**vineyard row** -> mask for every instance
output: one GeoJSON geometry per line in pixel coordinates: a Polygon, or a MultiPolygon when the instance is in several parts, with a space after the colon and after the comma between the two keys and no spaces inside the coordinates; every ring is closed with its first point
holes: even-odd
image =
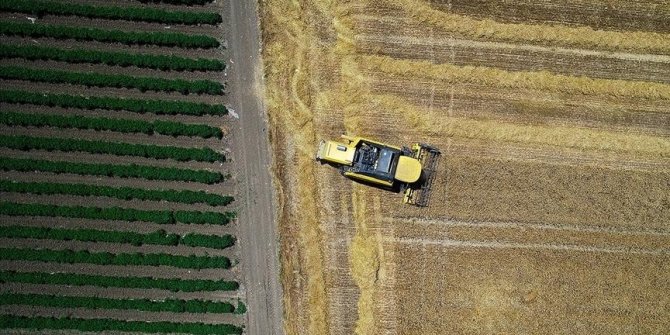
{"type": "Polygon", "coordinates": [[[68,308],[105,309],[115,309],[160,312],[189,313],[235,313],[235,306],[228,302],[224,302],[204,300],[195,300],[167,299],[158,301],[146,299],[119,299],[95,297],[65,296],[61,296],[41,294],[32,294],[0,293],[0,305],[19,305],[68,308]]]}
{"type": "Polygon", "coordinates": [[[0,271],[0,283],[12,283],[41,284],[56,285],[108,287],[146,289],[161,289],[175,292],[233,291],[239,289],[239,284],[234,281],[216,280],[169,278],[139,277],[123,277],[66,273],[34,272],[0,271]]]}
{"type": "Polygon", "coordinates": [[[93,96],[81,96],[64,94],[44,93],[36,93],[27,91],[13,90],[0,90],[0,102],[16,104],[24,104],[41,105],[53,107],[55,106],[65,108],[77,108],[91,110],[97,109],[116,110],[122,110],[141,114],[146,113],[150,113],[158,115],[192,115],[196,116],[209,115],[225,115],[229,112],[224,105],[212,105],[200,103],[181,101],[151,100],[93,96]]]}
{"type": "Polygon", "coordinates": [[[157,55],[120,52],[103,51],[83,49],[67,49],[29,45],[29,46],[0,44],[0,58],[20,58],[30,60],[47,60],[58,61],[77,64],[81,63],[98,64],[127,67],[132,66],[143,68],[178,71],[221,71],[225,69],[225,63],[217,59],[206,59],[200,58],[196,59],[180,57],[173,55],[157,55]]]}
{"type": "Polygon", "coordinates": [[[103,207],[65,206],[31,203],[27,204],[21,203],[16,203],[4,201],[0,203],[0,214],[11,216],[34,216],[75,218],[106,220],[115,220],[133,222],[150,222],[158,224],[174,224],[178,223],[191,224],[202,224],[225,225],[231,222],[237,215],[233,212],[226,212],[222,213],[216,212],[187,211],[175,210],[142,210],[129,208],[109,207],[103,207]]]}
{"type": "Polygon", "coordinates": [[[70,116],[64,115],[42,114],[32,114],[12,112],[0,112],[0,124],[9,126],[38,127],[72,128],[77,129],[103,131],[111,131],[123,133],[141,133],[149,135],[158,134],[176,137],[178,136],[199,137],[206,139],[213,137],[220,139],[224,136],[220,128],[211,126],[204,124],[187,124],[178,122],[164,121],[160,120],[150,121],[126,119],[114,119],[102,117],[88,117],[76,115],[70,116]]]}
{"type": "Polygon", "coordinates": [[[211,184],[219,183],[228,177],[220,173],[204,170],[196,170],[166,167],[160,167],[134,164],[124,165],[68,162],[66,161],[54,161],[31,159],[18,159],[7,157],[0,157],[0,170],[7,171],[33,172],[37,171],[44,172],[49,172],[58,174],[67,173],[81,175],[88,175],[127,178],[141,178],[149,180],[162,180],[192,182],[211,184]]]}
{"type": "Polygon", "coordinates": [[[243,329],[238,326],[226,324],[206,324],[197,322],[189,323],[183,323],[163,321],[154,321],[150,322],[140,321],[124,321],[109,319],[86,319],[66,317],[57,318],[51,317],[30,317],[7,315],[0,315],[0,328],[5,329],[14,329],[21,328],[41,330],[46,329],[70,329],[93,332],[114,330],[128,332],[161,333],[179,333],[199,335],[220,334],[242,334],[243,329]]]}
{"type": "Polygon", "coordinates": [[[103,141],[47,137],[37,137],[20,135],[12,136],[0,135],[0,147],[24,151],[33,150],[59,151],[66,152],[85,152],[95,154],[109,154],[119,156],[129,156],[159,159],[171,159],[182,162],[190,161],[209,162],[225,162],[225,155],[206,147],[200,148],[189,148],[170,146],[164,146],[103,141]]]}
{"type": "Polygon", "coordinates": [[[70,229],[43,227],[15,226],[0,226],[0,237],[7,238],[18,238],[45,239],[66,241],[99,242],[129,244],[136,246],[140,246],[146,244],[175,246],[182,245],[194,247],[203,247],[217,249],[224,249],[233,246],[235,242],[235,238],[231,235],[223,235],[223,236],[189,233],[183,236],[167,233],[163,230],[159,230],[151,233],[145,234],[123,231],[112,231],[89,229],[70,229]]]}
{"type": "Polygon", "coordinates": [[[30,0],[24,0],[20,1],[9,1],[0,3],[0,10],[5,11],[32,14],[40,17],[44,15],[75,16],[96,19],[103,19],[148,22],[168,24],[180,24],[191,25],[204,24],[215,25],[222,22],[222,18],[219,13],[208,12],[172,11],[154,8],[132,7],[105,6],[97,5],[97,6],[82,4],[52,1],[30,0]]]}
{"type": "Polygon", "coordinates": [[[170,32],[141,32],[135,31],[131,32],[116,30],[110,30],[95,28],[75,27],[60,25],[23,23],[0,21],[0,34],[4,35],[37,38],[52,38],[60,40],[66,40],[71,39],[81,41],[92,41],[110,43],[119,43],[127,45],[149,45],[195,49],[201,48],[206,49],[216,48],[221,45],[215,38],[204,35],[194,35],[170,32]]]}
{"type": "Polygon", "coordinates": [[[109,265],[134,266],[169,266],[187,269],[228,269],[232,266],[230,260],[224,256],[200,256],[192,255],[186,256],[161,253],[122,253],[116,254],[105,252],[74,251],[69,249],[61,250],[42,249],[0,248],[0,260],[25,261],[51,262],[55,263],[109,265]]]}
{"type": "Polygon", "coordinates": [[[116,88],[137,89],[143,92],[147,91],[166,92],[178,92],[185,95],[190,94],[200,94],[223,95],[224,84],[215,81],[207,80],[192,80],[157,78],[155,77],[139,77],[117,74],[109,74],[74,72],[58,70],[44,69],[34,69],[16,66],[0,66],[0,79],[17,80],[58,84],[62,83],[92,87],[107,87],[116,88]]]}
{"type": "Polygon", "coordinates": [[[214,206],[224,206],[230,203],[235,199],[231,196],[227,196],[201,191],[177,190],[168,189],[152,190],[138,188],[101,186],[97,185],[41,182],[18,182],[14,181],[0,180],[0,191],[5,192],[25,193],[51,195],[59,194],[81,196],[98,196],[114,198],[125,200],[139,200],[166,201],[189,204],[202,203],[214,206]]]}

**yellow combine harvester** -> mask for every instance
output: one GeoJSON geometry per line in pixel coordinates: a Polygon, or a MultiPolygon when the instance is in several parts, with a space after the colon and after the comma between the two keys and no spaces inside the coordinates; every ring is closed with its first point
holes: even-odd
{"type": "Polygon", "coordinates": [[[404,192],[404,203],[420,206],[427,206],[430,192],[430,187],[434,178],[438,158],[440,154],[439,150],[426,144],[416,143],[410,148],[404,147],[400,148],[360,137],[350,137],[342,134],[343,142],[321,140],[316,157],[317,161],[338,167],[343,175],[355,180],[392,190],[404,192]]]}

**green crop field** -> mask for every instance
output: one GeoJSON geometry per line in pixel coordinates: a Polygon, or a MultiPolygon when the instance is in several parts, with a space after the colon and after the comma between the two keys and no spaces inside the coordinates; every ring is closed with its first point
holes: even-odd
{"type": "Polygon", "coordinates": [[[26,0],[0,3],[0,82],[0,195],[0,320],[0,333],[28,333],[98,331],[144,333],[243,334],[246,321],[245,291],[237,267],[240,263],[234,181],[230,177],[233,169],[230,128],[226,75],[225,7],[209,0],[150,0],[102,2],[98,1],[26,0]]]}

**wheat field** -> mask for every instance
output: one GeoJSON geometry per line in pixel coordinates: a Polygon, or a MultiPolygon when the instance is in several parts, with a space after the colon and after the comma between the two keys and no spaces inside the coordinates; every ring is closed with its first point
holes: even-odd
{"type": "Polygon", "coordinates": [[[278,204],[286,333],[291,334],[637,334],[662,334],[670,331],[670,176],[670,6],[661,1],[580,1],[572,0],[503,2],[483,0],[293,1],[261,1],[264,71],[278,204]],[[403,206],[401,195],[357,184],[340,176],[337,170],[314,162],[315,147],[321,138],[335,138],[343,133],[364,136],[397,145],[427,142],[442,150],[429,208],[403,206]]]}

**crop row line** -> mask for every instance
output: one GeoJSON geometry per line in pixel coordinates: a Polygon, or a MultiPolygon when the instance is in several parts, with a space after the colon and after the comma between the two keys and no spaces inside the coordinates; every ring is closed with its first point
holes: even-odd
{"type": "Polygon", "coordinates": [[[223,105],[218,104],[214,105],[184,101],[164,100],[135,99],[100,96],[86,96],[62,94],[50,93],[40,93],[18,90],[0,90],[0,102],[16,104],[24,104],[41,105],[53,107],[55,106],[65,108],[77,108],[89,110],[99,109],[112,110],[118,111],[122,110],[140,114],[149,113],[160,115],[192,115],[196,116],[211,115],[226,115],[228,112],[227,108],[223,105]]]}
{"type": "Polygon", "coordinates": [[[84,4],[68,3],[53,1],[27,0],[20,1],[8,1],[0,3],[0,10],[14,12],[31,14],[39,16],[47,15],[74,16],[96,19],[104,19],[148,22],[170,24],[180,24],[191,25],[204,24],[215,25],[222,22],[222,18],[220,14],[213,12],[204,12],[172,11],[154,8],[132,7],[104,6],[96,6],[84,4]]]}
{"type": "Polygon", "coordinates": [[[133,66],[140,68],[144,68],[175,71],[221,71],[225,69],[225,63],[219,59],[188,58],[171,55],[157,55],[120,52],[103,51],[83,49],[68,49],[29,45],[28,46],[18,45],[0,44],[0,58],[20,58],[30,60],[50,60],[76,64],[82,63],[97,64],[103,64],[111,66],[120,66],[124,67],[133,66]]]}
{"type": "Polygon", "coordinates": [[[231,222],[237,215],[233,212],[209,212],[193,211],[171,210],[141,210],[129,208],[111,207],[104,207],[64,206],[33,203],[17,203],[4,201],[0,203],[0,214],[11,216],[32,216],[55,217],[75,218],[124,221],[133,222],[137,221],[144,222],[152,222],[158,224],[174,224],[178,223],[191,224],[202,224],[225,225],[231,222]]]}
{"type": "Polygon", "coordinates": [[[233,291],[239,289],[239,285],[236,281],[193,279],[169,278],[141,277],[127,277],[64,273],[0,271],[0,283],[12,283],[41,284],[56,285],[108,287],[126,288],[147,289],[159,289],[168,290],[172,292],[190,292],[233,291]]]}
{"type": "Polygon", "coordinates": [[[33,172],[37,171],[44,172],[49,172],[58,174],[67,173],[82,175],[88,175],[127,178],[141,178],[149,180],[162,180],[192,182],[211,184],[219,183],[228,177],[220,173],[204,170],[196,170],[166,167],[160,167],[134,164],[124,165],[88,163],[81,163],[62,161],[55,161],[31,159],[18,159],[7,157],[0,157],[0,170],[7,171],[33,172]]]}
{"type": "Polygon", "coordinates": [[[187,124],[179,122],[165,121],[160,120],[150,121],[127,119],[122,119],[99,117],[88,117],[76,115],[34,114],[12,112],[0,112],[0,124],[9,126],[38,127],[70,128],[100,131],[111,131],[123,133],[141,133],[149,135],[158,134],[176,137],[179,136],[200,137],[206,139],[213,137],[220,139],[224,136],[221,128],[211,126],[204,124],[187,124]]]}
{"type": "Polygon", "coordinates": [[[12,136],[0,135],[0,147],[25,151],[34,150],[59,151],[66,152],[85,152],[95,154],[107,154],[119,156],[129,156],[159,159],[171,159],[182,162],[190,161],[209,162],[225,162],[225,155],[206,147],[200,148],[189,148],[170,146],[164,146],[93,140],[47,137],[37,137],[21,135],[12,136]]]}
{"type": "Polygon", "coordinates": [[[157,312],[190,313],[235,313],[235,306],[229,302],[204,300],[194,299],[195,300],[172,299],[159,300],[139,299],[120,299],[96,297],[78,296],[63,296],[40,294],[0,293],[0,305],[21,305],[47,307],[72,308],[101,309],[110,309],[133,310],[157,312]]]}
{"type": "Polygon", "coordinates": [[[58,84],[62,83],[90,87],[109,87],[116,88],[137,89],[143,92],[147,91],[164,92],[179,92],[184,95],[191,94],[201,94],[222,95],[224,92],[224,86],[222,83],[210,80],[192,80],[157,78],[158,77],[139,77],[126,75],[77,72],[47,69],[34,69],[17,66],[0,66],[0,79],[15,80],[20,80],[32,82],[54,83],[58,84]]]}
{"type": "Polygon", "coordinates": [[[232,266],[230,260],[224,256],[202,256],[192,255],[186,256],[161,253],[121,253],[115,254],[107,252],[90,252],[86,250],[80,251],[75,251],[67,249],[62,250],[40,249],[6,248],[0,248],[0,260],[25,261],[51,262],[55,263],[109,265],[134,266],[169,266],[188,269],[228,269],[232,266]]]}
{"type": "Polygon", "coordinates": [[[90,229],[70,229],[43,227],[35,227],[14,225],[12,226],[0,226],[0,237],[6,238],[45,239],[67,241],[71,240],[85,242],[99,242],[129,244],[136,246],[140,246],[145,244],[174,246],[183,245],[194,247],[204,247],[216,249],[224,249],[233,246],[235,242],[235,238],[231,235],[208,235],[189,233],[183,236],[176,234],[167,233],[163,230],[159,230],[146,234],[124,231],[113,231],[90,229]]]}
{"type": "Polygon", "coordinates": [[[166,201],[189,204],[202,203],[214,206],[224,206],[230,203],[235,199],[231,196],[227,196],[201,191],[178,190],[168,189],[151,190],[139,188],[125,187],[115,187],[95,185],[62,183],[40,182],[23,182],[0,180],[0,191],[7,192],[52,195],[59,194],[81,196],[98,196],[114,198],[125,200],[139,200],[166,201]]]}
{"type": "Polygon", "coordinates": [[[208,324],[197,322],[191,322],[187,323],[179,322],[157,321],[125,321],[110,319],[88,319],[65,317],[56,318],[54,317],[40,317],[36,316],[30,317],[10,315],[0,315],[0,328],[5,329],[33,329],[37,330],[50,329],[67,329],[93,332],[114,330],[128,332],[159,333],[181,333],[198,335],[219,334],[242,334],[243,329],[238,326],[227,324],[208,324]]]}
{"type": "Polygon", "coordinates": [[[91,41],[111,43],[119,43],[127,45],[152,45],[168,47],[175,47],[191,49],[196,49],[200,48],[207,49],[216,48],[221,45],[215,38],[204,35],[196,35],[168,32],[141,32],[135,31],[131,32],[118,30],[110,30],[95,28],[76,27],[61,25],[23,23],[4,21],[0,21],[0,35],[40,38],[53,38],[59,40],[65,40],[72,39],[80,41],[91,41]]]}

